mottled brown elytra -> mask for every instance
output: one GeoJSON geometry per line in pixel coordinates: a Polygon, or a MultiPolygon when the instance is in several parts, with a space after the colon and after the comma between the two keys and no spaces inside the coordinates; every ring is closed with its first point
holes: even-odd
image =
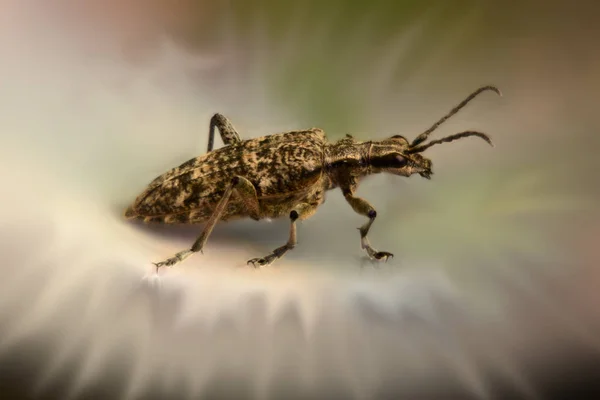
{"type": "Polygon", "coordinates": [[[205,223],[204,230],[192,246],[163,261],[155,263],[156,267],[171,266],[202,250],[216,222],[248,217],[257,220],[289,216],[291,224],[288,242],[264,257],[247,260],[255,267],[269,265],[296,245],[296,221],[309,218],[325,200],[325,192],[339,187],[346,200],[355,212],[369,219],[360,229],[361,246],[372,260],[386,260],[394,254],[372,248],[366,236],[377,215],[375,209],[365,200],[354,195],[360,180],[369,175],[383,172],[408,177],[415,173],[430,180],[433,162],[419,154],[431,146],[470,136],[480,137],[493,146],[491,139],[484,132],[466,131],[425,143],[430,133],[482,92],[489,90],[501,94],[495,86],[484,86],[475,91],[427,130],[410,142],[399,134],[382,140],[361,142],[349,135],[334,143],[329,142],[321,129],[315,128],[281,133],[243,141],[229,120],[221,114],[215,114],[210,121],[207,153],[188,161],[156,178],[125,212],[125,218],[148,222],[190,224],[205,223]],[[225,147],[213,150],[215,127],[219,131],[225,147]]]}

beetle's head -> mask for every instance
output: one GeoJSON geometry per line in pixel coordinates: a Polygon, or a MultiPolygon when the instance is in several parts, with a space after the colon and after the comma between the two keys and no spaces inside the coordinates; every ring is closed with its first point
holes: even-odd
{"type": "Polygon", "coordinates": [[[433,173],[431,160],[420,154],[427,149],[437,144],[448,142],[466,137],[476,136],[481,138],[493,146],[491,139],[484,133],[473,131],[466,131],[443,138],[425,143],[426,135],[420,135],[411,143],[401,135],[396,135],[382,141],[378,142],[372,144],[369,158],[369,162],[372,168],[379,172],[386,172],[407,177],[413,174],[417,174],[429,180],[433,173]]]}
{"type": "Polygon", "coordinates": [[[485,91],[492,91],[501,96],[501,92],[494,86],[483,86],[472,93],[460,103],[423,133],[419,135],[410,143],[406,138],[400,135],[396,135],[379,142],[372,143],[369,150],[368,162],[372,169],[377,172],[388,172],[396,175],[407,176],[417,173],[423,177],[429,179],[432,174],[432,162],[420,154],[430,147],[439,144],[449,142],[466,137],[475,136],[484,140],[493,146],[491,139],[486,134],[475,131],[467,131],[459,133],[425,143],[432,132],[450,117],[456,113],[478,95],[485,91]]]}
{"type": "Polygon", "coordinates": [[[407,177],[418,172],[421,176],[430,179],[432,162],[420,154],[411,154],[407,151],[411,148],[406,138],[400,135],[396,135],[382,141],[373,143],[370,148],[369,161],[370,167],[376,172],[384,172],[407,177]]]}

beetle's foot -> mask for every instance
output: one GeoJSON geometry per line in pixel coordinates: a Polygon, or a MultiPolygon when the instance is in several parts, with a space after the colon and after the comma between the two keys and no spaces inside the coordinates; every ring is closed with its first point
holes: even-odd
{"type": "Polygon", "coordinates": [[[364,249],[366,250],[369,257],[370,258],[374,260],[381,261],[386,261],[387,263],[388,258],[393,258],[394,256],[392,253],[384,251],[378,251],[369,246],[364,249]]]}
{"type": "Polygon", "coordinates": [[[270,254],[270,255],[260,258],[254,258],[247,261],[247,265],[253,264],[251,265],[255,268],[259,268],[264,267],[269,265],[277,258],[274,254],[270,254]]]}
{"type": "Polygon", "coordinates": [[[294,247],[294,245],[288,243],[276,249],[270,254],[264,257],[251,259],[247,261],[247,265],[252,264],[254,268],[258,268],[267,266],[271,264],[276,260],[280,258],[288,251],[294,247]]]}
{"type": "Polygon", "coordinates": [[[191,250],[185,250],[176,254],[172,257],[166,260],[156,263],[152,263],[156,266],[156,270],[158,273],[158,270],[162,267],[170,267],[184,260],[188,257],[193,253],[191,250]]]}
{"type": "Polygon", "coordinates": [[[361,238],[361,246],[367,253],[370,258],[379,261],[386,261],[390,258],[393,258],[394,256],[392,253],[384,251],[378,251],[372,248],[366,236],[361,238]]]}
{"type": "Polygon", "coordinates": [[[381,261],[383,261],[382,260],[387,262],[388,258],[393,258],[394,256],[392,253],[383,251],[376,251],[374,254],[370,255],[370,257],[376,260],[381,261]]]}
{"type": "Polygon", "coordinates": [[[168,259],[157,263],[153,262],[156,268],[156,272],[158,272],[159,269],[163,267],[169,267],[177,263],[178,261],[173,257],[168,259]]]}

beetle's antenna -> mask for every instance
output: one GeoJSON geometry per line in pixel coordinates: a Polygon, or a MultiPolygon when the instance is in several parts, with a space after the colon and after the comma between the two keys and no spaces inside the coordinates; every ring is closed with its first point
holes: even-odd
{"type": "Polygon", "coordinates": [[[437,144],[449,142],[465,137],[476,136],[481,138],[491,145],[493,147],[494,145],[489,136],[483,133],[475,131],[467,131],[455,134],[445,137],[441,139],[432,141],[426,144],[420,146],[412,147],[406,151],[409,153],[419,153],[437,144]]]}
{"type": "Polygon", "coordinates": [[[481,87],[472,93],[460,103],[456,106],[447,114],[435,123],[428,129],[415,138],[411,144],[411,148],[418,145],[426,140],[430,134],[449,118],[455,114],[477,96],[481,93],[488,90],[492,91],[496,93],[500,96],[503,96],[498,88],[494,86],[489,85],[481,87]]]}

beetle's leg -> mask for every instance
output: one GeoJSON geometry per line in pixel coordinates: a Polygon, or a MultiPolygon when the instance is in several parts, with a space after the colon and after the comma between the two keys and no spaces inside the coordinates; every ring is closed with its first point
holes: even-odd
{"type": "Polygon", "coordinates": [[[164,261],[155,264],[157,269],[163,266],[172,266],[185,259],[195,252],[202,251],[203,247],[216,224],[220,219],[230,199],[232,192],[236,191],[243,201],[246,207],[248,212],[253,219],[259,219],[259,206],[256,191],[252,183],[245,178],[237,176],[233,178],[231,183],[225,191],[208,221],[207,221],[203,231],[199,237],[194,243],[191,248],[180,252],[176,254],[172,257],[164,261]]]}
{"type": "Polygon", "coordinates": [[[354,196],[351,190],[344,190],[344,197],[356,213],[368,217],[369,219],[364,225],[359,228],[361,239],[361,247],[366,250],[367,253],[370,258],[378,260],[383,260],[387,261],[388,257],[393,257],[393,254],[385,251],[378,251],[371,247],[367,235],[377,215],[376,210],[364,199],[354,196]]]}
{"type": "Polygon", "coordinates": [[[290,231],[288,240],[286,244],[273,250],[269,255],[261,258],[254,258],[247,261],[247,264],[251,264],[256,268],[270,265],[272,263],[283,256],[288,251],[294,248],[297,242],[296,237],[296,221],[299,219],[304,219],[311,215],[316,211],[316,207],[308,203],[302,203],[296,207],[291,211],[289,216],[291,224],[290,225],[290,231]]]}
{"type": "Polygon", "coordinates": [[[247,179],[243,177],[237,176],[238,181],[234,189],[242,202],[243,202],[247,212],[252,219],[256,220],[260,220],[260,208],[257,194],[256,189],[252,183],[247,179]]]}
{"type": "Polygon", "coordinates": [[[231,122],[224,116],[218,113],[213,115],[210,121],[209,134],[209,138],[207,152],[213,151],[214,143],[215,128],[218,128],[223,142],[226,146],[237,142],[241,141],[239,135],[231,122]]]}

